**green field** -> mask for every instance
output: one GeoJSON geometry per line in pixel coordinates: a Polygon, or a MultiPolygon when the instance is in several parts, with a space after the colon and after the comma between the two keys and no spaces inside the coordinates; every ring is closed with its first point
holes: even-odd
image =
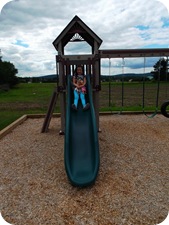
{"type": "MultiPolygon", "coordinates": [[[[25,114],[33,114],[46,113],[49,102],[54,89],[57,85],[53,83],[26,83],[24,84],[22,83],[7,92],[3,91],[0,91],[0,130],[2,129],[18,118],[25,114]]],[[[55,112],[59,112],[59,107],[58,109],[59,104],[57,104],[57,106],[55,110],[55,112]]]]}
{"type": "MultiPolygon", "coordinates": [[[[25,114],[42,114],[46,113],[53,91],[56,86],[56,83],[21,83],[13,89],[8,91],[4,91],[0,90],[0,130],[8,125],[18,118],[25,114]]],[[[100,111],[141,111],[143,107],[143,84],[138,82],[127,82],[122,84],[121,82],[113,83],[104,82],[101,86],[100,97],[100,111]]],[[[145,85],[145,110],[149,110],[153,111],[156,109],[157,83],[153,83],[147,82],[145,85]]],[[[163,82],[160,84],[159,99],[158,101],[159,109],[164,100],[169,99],[169,83],[163,82]]],[[[59,100],[56,104],[55,111],[53,112],[59,112],[59,100]]]]}

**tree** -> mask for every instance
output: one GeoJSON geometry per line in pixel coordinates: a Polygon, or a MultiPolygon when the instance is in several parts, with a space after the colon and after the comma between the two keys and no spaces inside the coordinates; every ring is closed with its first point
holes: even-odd
{"type": "Polygon", "coordinates": [[[2,61],[2,57],[0,57],[0,84],[7,84],[11,87],[12,87],[18,83],[19,81],[16,75],[18,72],[18,71],[12,63],[6,61],[2,61]]]}
{"type": "Polygon", "coordinates": [[[157,62],[153,67],[154,67],[154,71],[151,72],[154,74],[154,79],[156,80],[160,79],[158,80],[163,81],[169,80],[168,65],[168,59],[163,58],[158,61],[157,62]]]}

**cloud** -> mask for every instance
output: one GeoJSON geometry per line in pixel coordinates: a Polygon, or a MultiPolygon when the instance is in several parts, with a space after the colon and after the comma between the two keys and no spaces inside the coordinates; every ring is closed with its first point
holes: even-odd
{"type": "MultiPolygon", "coordinates": [[[[169,17],[167,9],[159,1],[153,0],[148,1],[144,0],[125,0],[121,1],[115,0],[98,0],[90,1],[80,0],[78,1],[74,0],[70,1],[66,0],[63,1],[59,0],[55,1],[51,0],[36,0],[36,4],[34,0],[18,0],[5,5],[0,16],[0,48],[2,52],[3,59],[14,63],[19,72],[19,76],[29,76],[51,74],[55,73],[55,56],[57,53],[52,43],[72,19],[77,14],[103,41],[100,49],[144,48],[151,47],[168,47],[169,39],[169,17]]],[[[67,54],[84,54],[90,52],[90,47],[83,43],[78,43],[74,44],[70,43],[65,48],[67,54]]],[[[108,72],[104,66],[102,70],[108,72]]],[[[105,59],[102,61],[107,63],[105,59]]]]}

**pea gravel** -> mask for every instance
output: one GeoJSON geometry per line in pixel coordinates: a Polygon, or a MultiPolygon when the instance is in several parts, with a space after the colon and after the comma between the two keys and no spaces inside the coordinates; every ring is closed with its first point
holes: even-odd
{"type": "Polygon", "coordinates": [[[5,220],[14,225],[65,225],[69,224],[80,225],[154,225],[162,222],[168,214],[169,208],[169,120],[162,115],[158,115],[152,119],[148,118],[143,115],[111,115],[107,116],[100,116],[100,127],[102,131],[99,135],[100,151],[100,167],[99,174],[94,185],[86,188],[81,188],[73,187],[69,182],[66,175],[64,167],[64,136],[59,135],[60,125],[60,118],[52,118],[50,125],[50,129],[48,133],[40,133],[41,128],[43,123],[43,119],[28,119],[22,124],[18,126],[10,133],[0,140],[0,210],[5,220]]]}

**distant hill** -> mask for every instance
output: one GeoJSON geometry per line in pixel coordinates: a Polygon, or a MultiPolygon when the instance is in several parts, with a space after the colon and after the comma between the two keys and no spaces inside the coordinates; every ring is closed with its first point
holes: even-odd
{"type": "MultiPolygon", "coordinates": [[[[104,81],[108,81],[112,80],[113,81],[121,80],[128,81],[139,81],[143,80],[144,76],[147,80],[149,80],[153,79],[153,74],[151,73],[140,74],[130,73],[126,73],[124,74],[120,74],[114,75],[108,76],[110,75],[101,75],[101,80],[104,81]]],[[[54,74],[50,74],[52,75],[45,75],[34,77],[29,77],[19,78],[21,82],[57,82],[58,75],[54,74]]]]}
{"type": "Polygon", "coordinates": [[[33,77],[22,77],[24,78],[19,77],[20,82],[27,82],[25,83],[30,82],[34,82],[32,83],[41,82],[48,83],[57,82],[57,77],[59,77],[55,74],[50,74],[52,75],[45,75],[33,77]]]}
{"type": "Polygon", "coordinates": [[[118,80],[131,81],[129,80],[136,81],[140,81],[144,79],[145,78],[147,80],[152,80],[153,78],[153,74],[151,73],[140,74],[130,73],[126,73],[124,74],[120,74],[114,75],[108,76],[110,75],[102,75],[101,78],[102,80],[106,80],[106,81],[111,79],[112,80],[118,80]]]}
{"type": "Polygon", "coordinates": [[[43,79],[52,79],[57,78],[57,75],[56,74],[52,74],[50,75],[44,75],[36,77],[36,78],[43,79]]]}

